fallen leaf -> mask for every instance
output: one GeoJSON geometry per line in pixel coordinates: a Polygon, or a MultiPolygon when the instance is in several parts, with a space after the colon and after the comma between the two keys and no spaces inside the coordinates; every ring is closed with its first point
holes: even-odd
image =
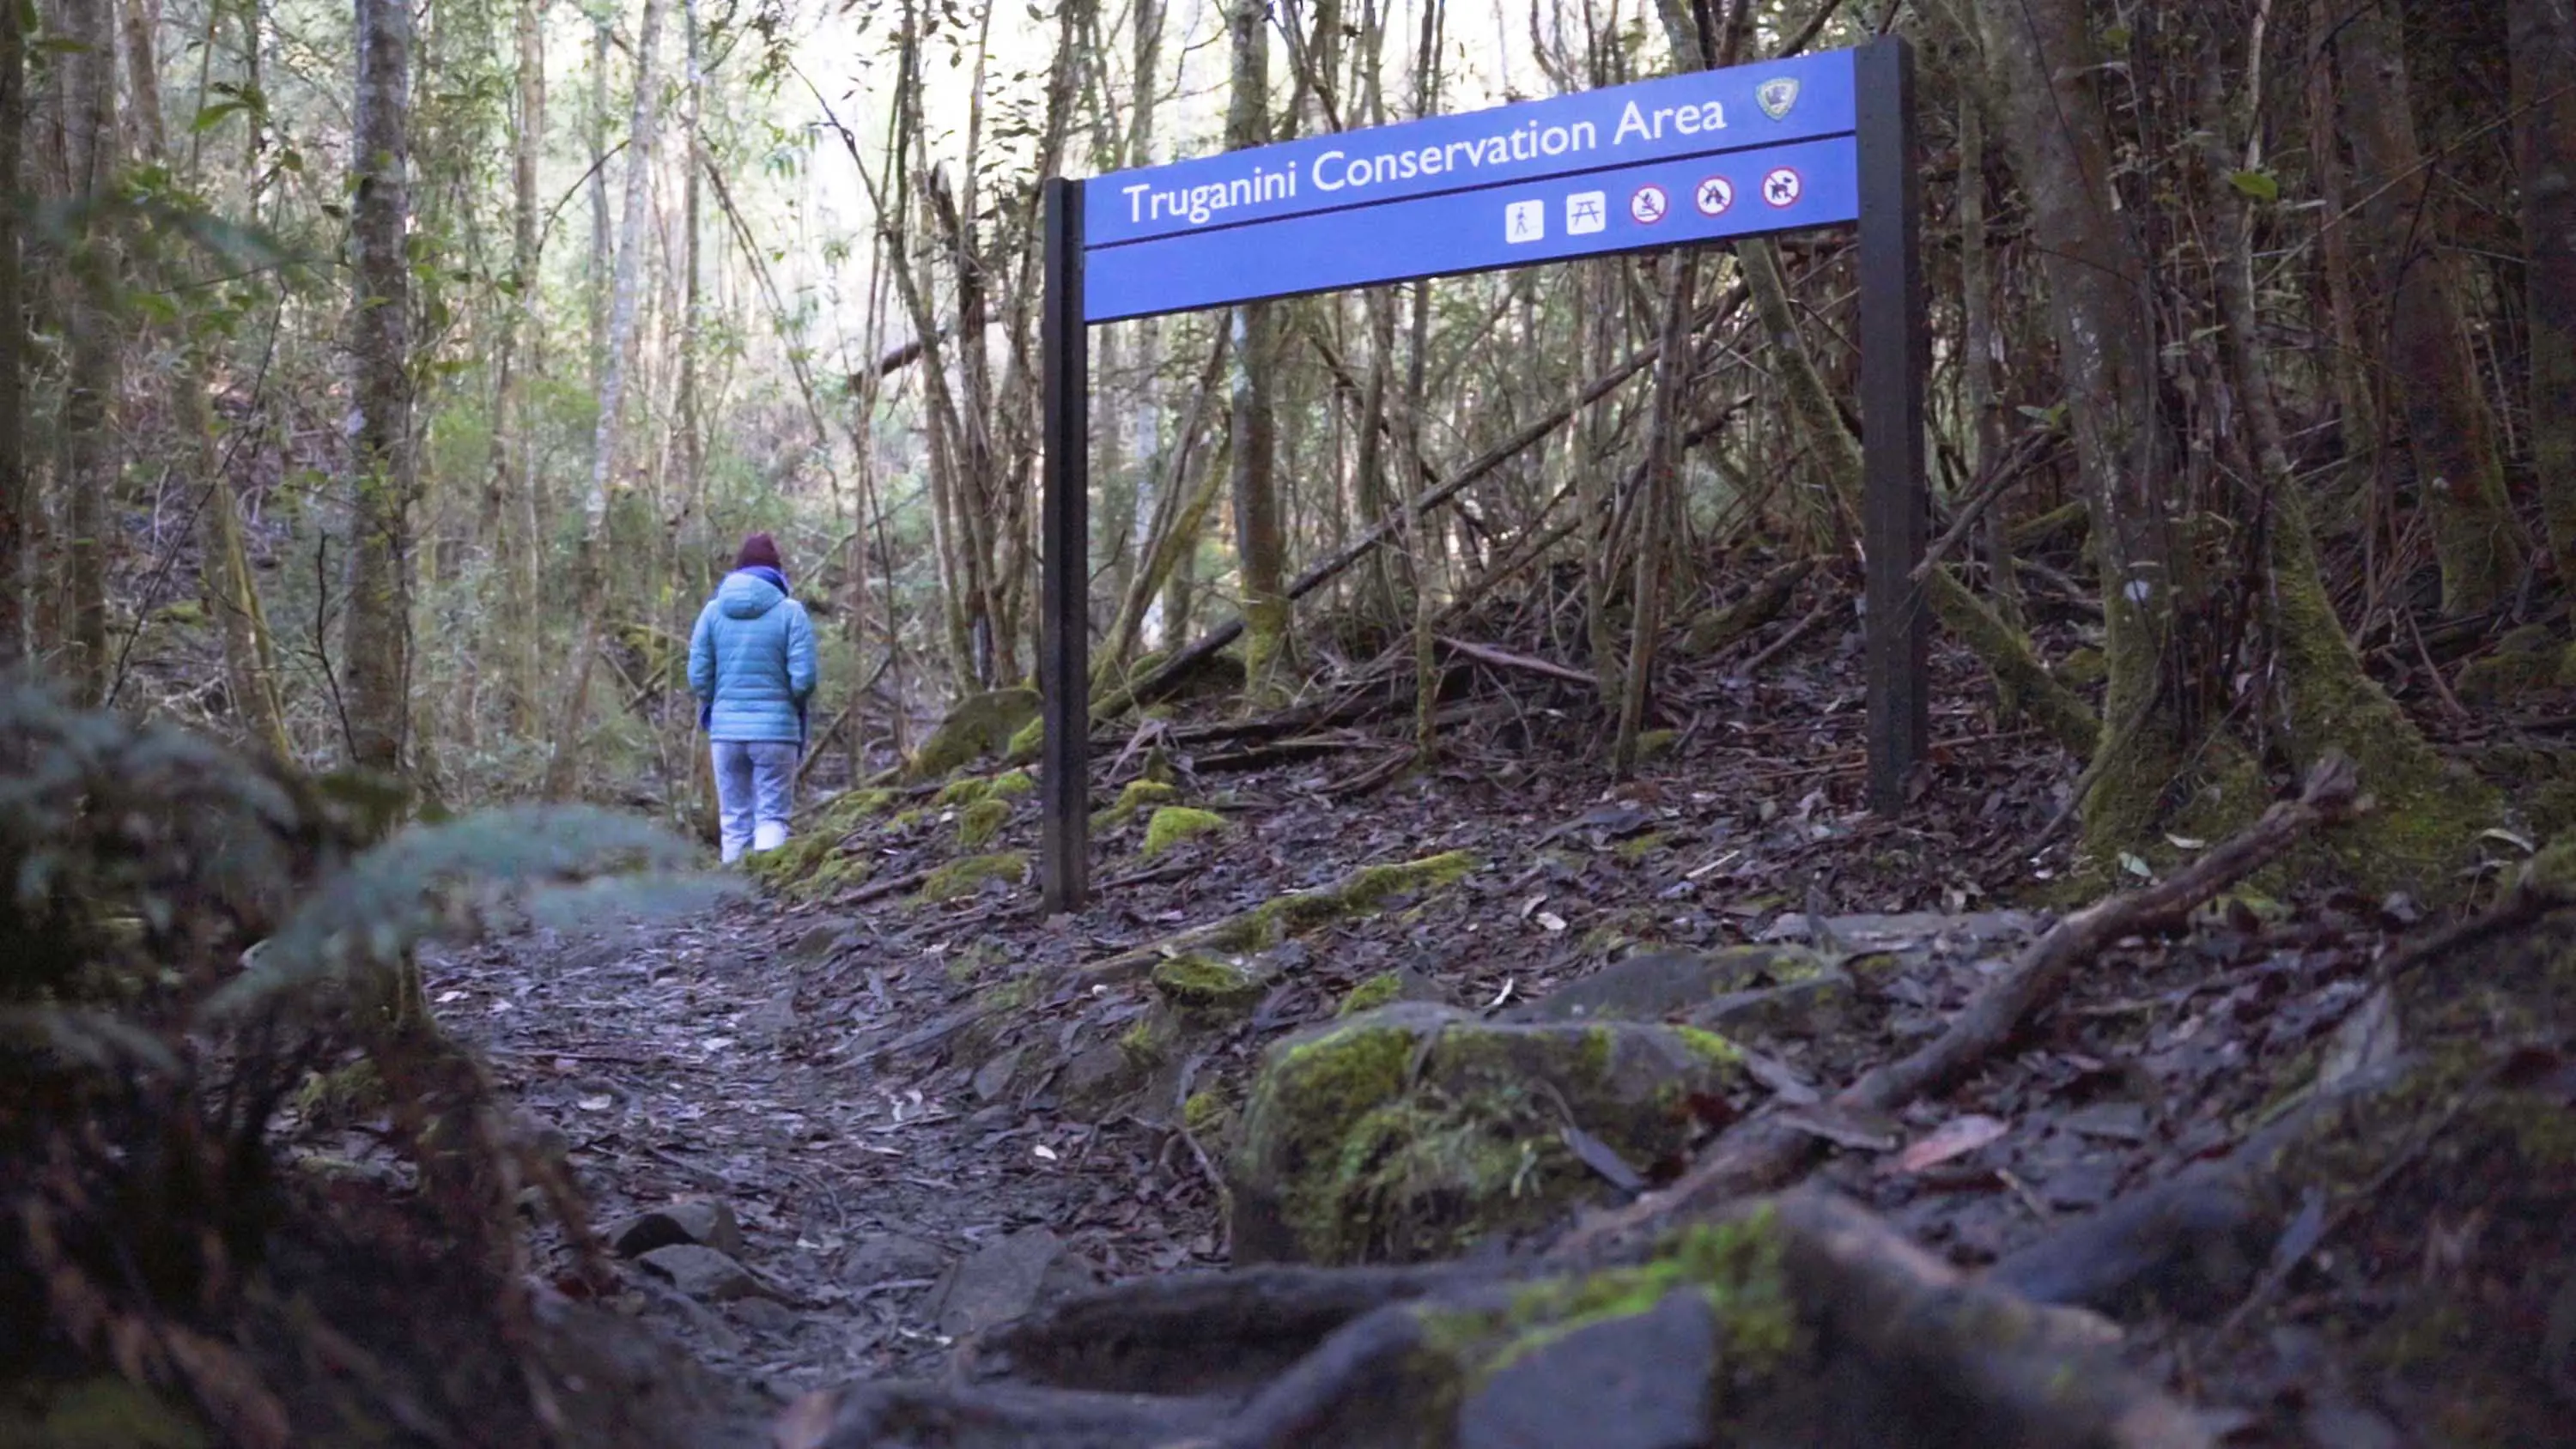
{"type": "Polygon", "coordinates": [[[1778,1115],[1781,1124],[1840,1146],[1875,1151],[1893,1150],[1901,1139],[1901,1129],[1893,1119],[1880,1114],[1827,1102],[1789,1108],[1778,1115]]]}
{"type": "Polygon", "coordinates": [[[1550,933],[1561,933],[1567,929],[1567,922],[1561,917],[1552,912],[1540,912],[1536,918],[1541,927],[1550,933]]]}
{"type": "Polygon", "coordinates": [[[581,1110],[597,1112],[611,1109],[614,1105],[614,1100],[611,1096],[600,1095],[580,1098],[578,1104],[581,1110]]]}
{"type": "Polygon", "coordinates": [[[1891,1170],[1904,1173],[1920,1173],[1931,1167],[1976,1150],[2001,1138],[2009,1131],[2008,1123],[1990,1116],[1971,1114],[1950,1120],[1910,1146],[1894,1162],[1891,1170]]]}
{"type": "Polygon", "coordinates": [[[1058,1160],[1059,1154],[1049,1146],[1042,1144],[1033,1145],[1033,1154],[1040,1159],[1051,1162],[1058,1160]]]}
{"type": "Polygon", "coordinates": [[[1500,1007],[1509,1001],[1515,995],[1515,979],[1507,978],[1492,1000],[1486,1005],[1488,1010],[1500,1007]]]}

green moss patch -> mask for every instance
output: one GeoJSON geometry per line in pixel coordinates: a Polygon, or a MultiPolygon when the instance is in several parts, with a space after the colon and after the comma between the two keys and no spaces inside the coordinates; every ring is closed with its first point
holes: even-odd
{"type": "Polygon", "coordinates": [[[920,887],[919,900],[934,903],[960,899],[977,893],[987,881],[1001,881],[1016,884],[1026,880],[1027,860],[1022,852],[1001,852],[961,858],[933,871],[920,887]]]}
{"type": "Polygon", "coordinates": [[[1397,896],[1427,892],[1455,884],[1480,867],[1482,862],[1470,852],[1455,851],[1410,862],[1364,867],[1332,886],[1280,896],[1229,923],[1210,944],[1221,950],[1249,953],[1268,949],[1282,941],[1334,922],[1371,912],[1397,896]]]}
{"type": "Polygon", "coordinates": [[[1369,978],[1354,986],[1346,996],[1337,1011],[1337,1016],[1347,1017],[1389,1005],[1401,999],[1403,983],[1400,973],[1388,971],[1369,978]]]}
{"type": "Polygon", "coordinates": [[[956,837],[961,848],[970,850],[977,849],[991,842],[1011,817],[1012,807],[1007,800],[988,798],[973,803],[960,812],[956,824],[956,837]]]}
{"type": "Polygon", "coordinates": [[[1148,778],[1131,781],[1123,788],[1116,804],[1093,815],[1092,824],[1095,830],[1113,829],[1152,808],[1173,805],[1181,799],[1179,790],[1170,784],[1148,778]]]}
{"type": "Polygon", "coordinates": [[[1683,1149],[1693,1126],[1679,1105],[1688,1092],[1720,1093],[1742,1080],[1732,1055],[1657,1024],[1498,1023],[1423,1003],[1396,1003],[1293,1038],[1268,1053],[1246,1104],[1235,1174],[1238,1252],[1335,1262],[1420,1260],[1453,1254],[1488,1233],[1531,1228],[1553,1218],[1596,1181],[1561,1143],[1565,1116],[1635,1164],[1646,1164],[1683,1149]]]}
{"type": "Polygon", "coordinates": [[[1148,823],[1140,854],[1149,860],[1189,840],[1223,830],[1225,818],[1213,812],[1184,806],[1163,806],[1155,810],[1148,823]]]}
{"type": "Polygon", "coordinates": [[[1175,1007],[1190,1011],[1232,1014],[1248,1011],[1258,1004],[1268,989],[1268,977],[1244,965],[1211,956],[1193,953],[1172,957],[1156,968],[1149,979],[1158,993],[1175,1007]]]}
{"type": "Polygon", "coordinates": [[[959,701],[903,768],[904,778],[917,783],[942,777],[987,756],[1006,753],[1017,734],[1036,720],[1040,707],[1039,695],[1032,689],[1006,689],[971,695],[959,701]]]}

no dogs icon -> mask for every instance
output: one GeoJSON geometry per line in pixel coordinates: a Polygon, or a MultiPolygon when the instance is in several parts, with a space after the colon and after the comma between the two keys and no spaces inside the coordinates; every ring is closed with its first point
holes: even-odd
{"type": "Polygon", "coordinates": [[[1773,169],[1766,176],[1763,183],[1763,199],[1774,208],[1785,208],[1793,204],[1800,198],[1803,188],[1802,178],[1795,168],[1782,166],[1773,169]]]}
{"type": "Polygon", "coordinates": [[[1639,187],[1632,196],[1630,206],[1631,218],[1638,223],[1650,225],[1660,221],[1668,211],[1669,205],[1668,195],[1660,185],[1649,183],[1639,187]]]}
{"type": "Polygon", "coordinates": [[[1734,192],[1731,182],[1723,177],[1709,177],[1698,183],[1695,194],[1695,204],[1698,211],[1705,216],[1714,217],[1721,215],[1730,208],[1734,199],[1734,192]]]}

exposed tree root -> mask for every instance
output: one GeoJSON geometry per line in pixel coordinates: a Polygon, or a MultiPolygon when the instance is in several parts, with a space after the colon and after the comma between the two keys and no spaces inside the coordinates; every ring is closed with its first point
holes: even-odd
{"type": "Polygon", "coordinates": [[[1424,1269],[1271,1270],[1110,1288],[998,1333],[983,1364],[1039,1377],[1042,1383],[868,1386],[810,1398],[789,1412],[777,1441],[794,1449],[970,1449],[1006,1444],[1038,1449],[1291,1449],[1326,1444],[1354,1449],[1486,1449],[1575,1442],[1599,1449],[1726,1442],[1846,1446],[2196,1446],[2210,1442],[2183,1406],[2110,1360],[2100,1320],[2031,1304],[1966,1281],[1851,1204],[1817,1192],[1741,1205],[1723,1221],[1685,1230],[1633,1266],[1574,1273],[1533,1263],[1424,1269]]]}
{"type": "MultiPolygon", "coordinates": [[[[1874,1068],[1831,1099],[1834,1106],[1872,1113],[1886,1113],[1954,1081],[2002,1045],[2031,1014],[2059,994],[2072,970],[2121,937],[2178,924],[2193,910],[2276,858],[2313,830],[2349,817],[2358,807],[2355,775],[2348,761],[2334,756],[2312,770],[2300,800],[2276,804],[2253,826],[2163,882],[2100,902],[2064,919],[2027,948],[2012,970],[1976,998],[1942,1035],[1903,1059],[1874,1068]]],[[[1723,1133],[1694,1169],[1671,1187],[1580,1225],[1551,1251],[1558,1256],[1577,1256],[1598,1250],[1619,1238],[1787,1182],[1822,1150],[1822,1140],[1771,1115],[1756,1115],[1723,1133]]]]}

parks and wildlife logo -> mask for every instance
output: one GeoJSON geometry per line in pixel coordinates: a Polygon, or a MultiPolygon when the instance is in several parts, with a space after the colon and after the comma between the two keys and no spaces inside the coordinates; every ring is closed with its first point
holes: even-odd
{"type": "Polygon", "coordinates": [[[1756,100],[1763,112],[1775,121],[1783,119],[1795,105],[1800,89],[1799,79],[1792,77],[1780,77],[1763,82],[1757,89],[1756,100]]]}

